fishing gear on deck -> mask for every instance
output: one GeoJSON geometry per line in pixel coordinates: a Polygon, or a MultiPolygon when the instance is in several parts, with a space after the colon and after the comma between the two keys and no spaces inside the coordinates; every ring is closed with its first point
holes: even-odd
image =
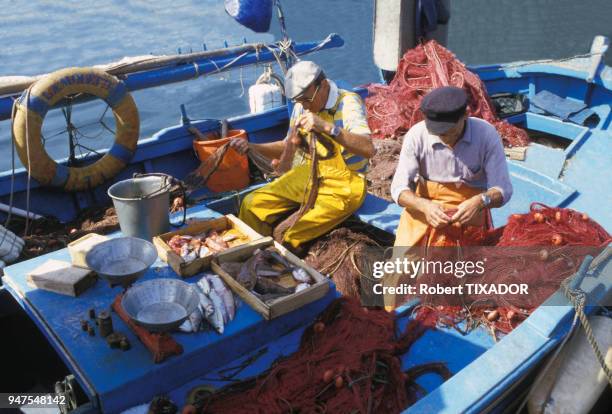
{"type": "Polygon", "coordinates": [[[269,370],[254,378],[249,378],[239,383],[232,384],[204,397],[198,404],[196,413],[246,413],[327,412],[331,413],[370,412],[398,413],[416,402],[425,391],[415,383],[416,378],[428,373],[436,373],[446,380],[452,375],[442,363],[433,363],[415,367],[403,373],[400,359],[423,334],[436,324],[426,313],[409,322],[403,333],[398,335],[395,317],[383,310],[363,308],[358,300],[344,297],[335,300],[303,334],[298,350],[289,356],[276,361],[269,370]]]}

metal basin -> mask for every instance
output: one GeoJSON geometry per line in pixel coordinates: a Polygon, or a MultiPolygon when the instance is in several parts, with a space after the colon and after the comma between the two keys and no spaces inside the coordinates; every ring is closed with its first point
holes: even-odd
{"type": "Polygon", "coordinates": [[[108,240],[97,245],[88,252],[86,256],[86,262],[88,267],[93,270],[101,277],[109,281],[111,285],[121,285],[126,287],[141,277],[150,266],[154,263],[157,258],[157,252],[153,244],[145,240],[133,237],[121,237],[108,240]]]}
{"type": "Polygon", "coordinates": [[[146,281],[134,285],[127,290],[122,298],[122,307],[128,315],[134,322],[152,332],[165,332],[176,328],[184,322],[190,314],[194,312],[199,304],[199,297],[195,287],[181,280],[164,278],[146,281]]]}

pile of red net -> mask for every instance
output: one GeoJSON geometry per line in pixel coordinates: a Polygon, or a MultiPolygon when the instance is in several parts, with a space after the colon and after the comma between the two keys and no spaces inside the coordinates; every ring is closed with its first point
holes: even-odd
{"type": "Polygon", "coordinates": [[[527,146],[529,140],[526,132],[499,119],[488,96],[484,85],[478,76],[468,70],[451,52],[435,41],[431,40],[406,52],[400,61],[395,77],[388,86],[375,84],[368,86],[369,95],[366,101],[366,105],[369,125],[375,138],[396,138],[404,134],[415,124],[422,120],[423,116],[419,109],[421,98],[433,89],[444,86],[454,86],[464,88],[469,95],[468,115],[486,120],[496,127],[506,146],[527,146]]]}
{"type": "Polygon", "coordinates": [[[468,322],[465,331],[484,323],[494,333],[508,333],[528,317],[531,311],[547,299],[561,284],[564,280],[576,273],[586,254],[596,256],[612,241],[612,237],[600,225],[583,213],[567,208],[552,208],[539,203],[533,203],[528,214],[514,214],[510,217],[506,226],[486,232],[474,232],[469,234],[471,245],[494,246],[479,251],[473,251],[474,259],[487,258],[486,272],[482,279],[494,283],[528,283],[530,287],[528,300],[519,307],[508,302],[507,296],[494,296],[484,297],[462,306],[443,306],[423,307],[435,312],[439,325],[456,327],[462,322],[468,322]],[[497,304],[491,307],[487,301],[497,304]]]}
{"type": "Polygon", "coordinates": [[[441,364],[432,364],[402,372],[400,358],[421,335],[435,324],[425,311],[417,319],[412,320],[401,337],[396,336],[396,322],[392,315],[384,311],[363,308],[357,299],[341,298],[332,303],[320,316],[320,320],[308,328],[303,335],[299,349],[290,356],[274,364],[271,369],[251,382],[223,389],[204,401],[200,411],[206,413],[319,413],[370,413],[398,413],[416,401],[419,387],[414,381],[416,376],[428,372],[436,372],[446,378],[450,375],[441,364]]]}

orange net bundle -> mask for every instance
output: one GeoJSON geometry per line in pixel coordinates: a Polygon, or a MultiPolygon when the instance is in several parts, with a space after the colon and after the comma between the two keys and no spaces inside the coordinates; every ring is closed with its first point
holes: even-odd
{"type": "Polygon", "coordinates": [[[368,86],[369,97],[365,98],[369,125],[374,138],[397,138],[404,134],[415,124],[422,120],[423,116],[419,109],[421,98],[433,89],[444,86],[453,86],[463,88],[469,96],[468,115],[475,117],[482,118],[495,126],[506,146],[526,146],[530,141],[525,131],[499,119],[487,94],[484,84],[478,76],[470,71],[447,49],[440,45],[433,39],[406,52],[400,61],[395,77],[389,85],[372,84],[368,86]]]}
{"type": "Polygon", "coordinates": [[[435,324],[426,311],[410,322],[401,336],[396,335],[396,321],[392,315],[384,311],[362,308],[358,300],[350,298],[340,298],[335,301],[321,314],[320,319],[304,332],[299,349],[288,357],[277,362],[265,373],[253,380],[220,390],[203,402],[200,411],[204,413],[285,413],[289,412],[310,413],[348,413],[353,412],[398,413],[416,401],[421,390],[414,380],[419,375],[434,371],[446,379],[451,375],[442,364],[429,364],[417,367],[402,373],[400,358],[423,333],[435,324]]]}

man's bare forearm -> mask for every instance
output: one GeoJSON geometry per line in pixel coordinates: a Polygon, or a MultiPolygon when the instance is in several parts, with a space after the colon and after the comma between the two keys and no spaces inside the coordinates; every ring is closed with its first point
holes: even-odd
{"type": "Polygon", "coordinates": [[[348,151],[354,154],[370,159],[376,154],[376,150],[372,142],[371,138],[367,135],[352,133],[342,128],[339,135],[334,139],[348,151]]]}
{"type": "Polygon", "coordinates": [[[285,142],[282,140],[272,142],[256,144],[258,143],[249,143],[249,147],[265,156],[267,158],[271,160],[280,158],[285,146],[285,142]]]}

